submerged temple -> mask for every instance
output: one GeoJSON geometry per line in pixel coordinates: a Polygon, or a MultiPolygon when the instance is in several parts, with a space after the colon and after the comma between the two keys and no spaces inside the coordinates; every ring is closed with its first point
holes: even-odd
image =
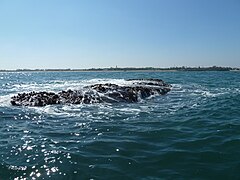
{"type": "Polygon", "coordinates": [[[153,95],[164,95],[171,90],[171,86],[160,79],[128,79],[126,85],[119,85],[110,83],[100,84],[96,84],[87,86],[80,90],[73,90],[69,89],[66,91],[62,91],[57,93],[53,92],[36,92],[20,93],[15,96],[11,97],[11,104],[15,106],[43,106],[57,104],[79,104],[104,103],[125,102],[130,103],[137,102],[142,99],[149,97],[153,95]]]}

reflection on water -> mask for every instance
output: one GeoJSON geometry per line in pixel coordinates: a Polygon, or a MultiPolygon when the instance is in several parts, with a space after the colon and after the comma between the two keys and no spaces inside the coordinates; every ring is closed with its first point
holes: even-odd
{"type": "Polygon", "coordinates": [[[117,178],[136,179],[177,178],[182,177],[191,178],[210,178],[239,179],[239,150],[240,146],[239,131],[240,126],[239,119],[239,103],[240,98],[239,91],[240,83],[235,73],[210,72],[211,76],[216,78],[209,79],[207,74],[190,72],[182,73],[178,72],[164,73],[105,73],[52,73],[47,74],[39,73],[0,73],[0,82],[0,136],[0,178],[5,179],[110,179],[117,178]],[[153,96],[138,103],[124,103],[112,104],[108,103],[83,105],[56,105],[41,107],[12,107],[9,102],[12,95],[23,91],[57,91],[65,89],[80,89],[87,85],[103,82],[122,84],[129,83],[123,79],[134,78],[145,78],[161,78],[173,85],[172,91],[164,96],[153,96]],[[233,81],[229,84],[229,77],[233,81]]]}

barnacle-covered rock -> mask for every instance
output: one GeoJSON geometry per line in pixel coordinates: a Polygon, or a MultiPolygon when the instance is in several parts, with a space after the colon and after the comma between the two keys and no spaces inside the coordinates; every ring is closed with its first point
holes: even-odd
{"type": "Polygon", "coordinates": [[[51,92],[37,92],[21,93],[11,98],[11,104],[15,106],[42,106],[56,104],[83,104],[100,103],[107,102],[105,103],[124,102],[131,103],[140,101],[138,99],[143,99],[155,94],[163,95],[167,93],[171,90],[171,85],[170,85],[159,79],[130,79],[126,81],[130,83],[126,85],[119,85],[110,83],[100,84],[96,84],[89,86],[84,87],[82,90],[72,90],[70,89],[66,91],[62,91],[57,93],[51,92]]]}

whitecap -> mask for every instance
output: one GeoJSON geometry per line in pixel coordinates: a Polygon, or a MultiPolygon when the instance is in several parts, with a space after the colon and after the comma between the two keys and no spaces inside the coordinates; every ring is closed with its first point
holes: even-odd
{"type": "Polygon", "coordinates": [[[3,107],[9,107],[11,105],[10,100],[11,102],[11,97],[15,94],[10,94],[8,95],[0,96],[0,106],[3,107]]]}

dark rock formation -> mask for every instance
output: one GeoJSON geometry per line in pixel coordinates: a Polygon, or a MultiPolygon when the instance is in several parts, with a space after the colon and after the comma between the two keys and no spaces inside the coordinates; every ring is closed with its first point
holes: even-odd
{"type": "Polygon", "coordinates": [[[81,90],[72,90],[62,91],[57,93],[51,92],[39,92],[21,93],[11,98],[11,104],[15,106],[42,106],[56,104],[79,104],[84,103],[86,104],[108,102],[106,103],[121,102],[126,102],[130,103],[139,101],[139,99],[146,98],[150,96],[156,94],[163,95],[171,90],[171,85],[167,84],[163,81],[159,79],[129,79],[128,82],[130,82],[129,85],[122,86],[115,84],[108,83],[104,84],[96,84],[89,86],[85,87],[81,90]]]}

